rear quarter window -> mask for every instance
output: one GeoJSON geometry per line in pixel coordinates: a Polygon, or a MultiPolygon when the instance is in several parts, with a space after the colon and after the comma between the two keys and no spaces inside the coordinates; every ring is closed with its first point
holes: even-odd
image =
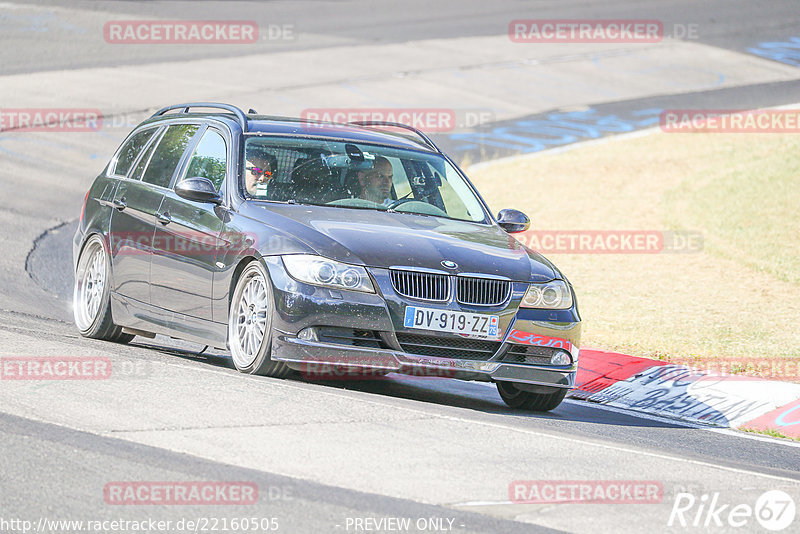
{"type": "Polygon", "coordinates": [[[156,142],[149,144],[142,156],[136,164],[135,168],[130,175],[130,179],[135,180],[141,180],[142,176],[147,165],[153,152],[156,142]]]}
{"type": "Polygon", "coordinates": [[[138,155],[156,130],[156,128],[150,128],[137,133],[126,141],[121,148],[116,159],[111,174],[119,176],[126,176],[138,155]]]}

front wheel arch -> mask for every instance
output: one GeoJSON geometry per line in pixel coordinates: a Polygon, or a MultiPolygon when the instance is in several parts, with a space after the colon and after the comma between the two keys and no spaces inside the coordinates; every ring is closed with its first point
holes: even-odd
{"type": "Polygon", "coordinates": [[[235,288],[241,274],[250,263],[254,261],[259,261],[263,264],[263,259],[252,256],[246,256],[240,260],[234,269],[229,283],[228,294],[228,299],[227,303],[228,307],[228,314],[230,311],[230,305],[231,305],[235,288]]]}

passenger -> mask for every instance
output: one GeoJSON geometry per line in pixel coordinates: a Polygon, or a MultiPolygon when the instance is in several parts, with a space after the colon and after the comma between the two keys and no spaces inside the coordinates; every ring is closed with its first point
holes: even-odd
{"type": "Polygon", "coordinates": [[[277,158],[273,155],[265,152],[257,151],[250,151],[246,157],[245,172],[245,183],[247,192],[252,196],[260,198],[266,198],[268,185],[274,174],[277,170],[277,158]]]}
{"type": "Polygon", "coordinates": [[[391,197],[391,193],[393,182],[393,169],[389,160],[382,156],[377,156],[373,163],[373,169],[365,171],[358,171],[356,178],[359,190],[357,197],[379,204],[384,204],[392,201],[391,197]]]}

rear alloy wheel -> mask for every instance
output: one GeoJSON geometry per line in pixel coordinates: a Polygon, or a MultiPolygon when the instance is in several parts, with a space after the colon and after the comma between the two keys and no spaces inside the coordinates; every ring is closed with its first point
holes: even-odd
{"type": "Polygon", "coordinates": [[[563,400],[567,392],[566,388],[541,388],[552,391],[537,393],[520,389],[512,382],[502,381],[498,381],[496,385],[499,393],[504,402],[509,406],[513,408],[535,411],[549,411],[555,409],[563,400]]]}
{"type": "Polygon", "coordinates": [[[277,378],[286,378],[290,373],[290,369],[282,362],[270,360],[272,345],[272,321],[274,307],[268,275],[261,263],[253,261],[242,271],[234,290],[229,312],[228,331],[229,348],[235,368],[243,373],[269,376],[277,378]]]}
{"type": "Polygon", "coordinates": [[[73,296],[73,310],[75,323],[81,335],[85,337],[122,343],[126,343],[133,339],[133,335],[123,333],[121,327],[114,324],[112,319],[110,301],[110,260],[100,236],[94,234],[86,243],[79,257],[75,277],[73,296]]]}

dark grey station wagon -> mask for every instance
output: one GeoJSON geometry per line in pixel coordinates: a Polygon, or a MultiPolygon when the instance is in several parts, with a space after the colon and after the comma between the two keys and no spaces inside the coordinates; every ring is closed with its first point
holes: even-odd
{"type": "Polygon", "coordinates": [[[463,172],[424,133],[404,125],[380,122],[339,124],[257,115],[226,104],[196,103],[165,107],[133,130],[88,190],[75,238],[74,318],[81,335],[118,342],[161,334],[230,350],[234,367],[244,373],[284,377],[297,370],[309,377],[399,373],[494,382],[507,405],[530,410],[553,410],[575,384],[581,323],[572,286],[553,264],[510,236],[529,228],[529,218],[515,210],[501,210],[496,219],[463,172]]]}

